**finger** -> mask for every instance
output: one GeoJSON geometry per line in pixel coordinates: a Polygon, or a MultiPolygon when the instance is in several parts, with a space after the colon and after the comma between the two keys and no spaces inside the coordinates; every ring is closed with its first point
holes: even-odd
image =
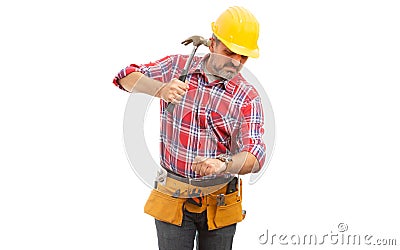
{"type": "Polygon", "coordinates": [[[208,165],[206,169],[205,168],[204,176],[208,176],[213,174],[215,173],[214,168],[212,165],[208,165]]]}
{"type": "Polygon", "coordinates": [[[167,98],[168,103],[169,102],[173,102],[175,98],[175,95],[173,94],[169,94],[167,98]]]}
{"type": "Polygon", "coordinates": [[[211,175],[215,173],[214,168],[210,167],[208,167],[206,171],[205,175],[211,175]]]}
{"type": "Polygon", "coordinates": [[[192,171],[193,171],[197,174],[201,172],[201,168],[202,169],[204,164],[203,164],[207,159],[206,157],[197,156],[194,160],[191,167],[192,171]]]}
{"type": "Polygon", "coordinates": [[[183,96],[186,92],[186,91],[180,88],[178,88],[175,93],[180,96],[183,96]]]}
{"type": "Polygon", "coordinates": [[[178,88],[186,92],[189,88],[189,85],[187,83],[183,82],[180,81],[177,85],[178,88]]]}
{"type": "Polygon", "coordinates": [[[174,96],[175,101],[180,102],[182,101],[183,97],[179,95],[175,95],[175,98],[174,96]]]}
{"type": "Polygon", "coordinates": [[[199,173],[201,176],[205,176],[206,174],[206,173],[208,166],[204,164],[203,164],[199,172],[199,173]]]}
{"type": "Polygon", "coordinates": [[[194,168],[192,168],[195,173],[198,174],[200,173],[203,166],[203,164],[201,163],[197,163],[192,167],[194,168]]]}
{"type": "Polygon", "coordinates": [[[168,91],[167,97],[168,99],[172,99],[178,96],[182,96],[187,92],[185,92],[182,90],[176,87],[171,87],[168,91]]]}
{"type": "Polygon", "coordinates": [[[201,164],[201,168],[199,170],[201,176],[205,176],[209,175],[213,173],[215,169],[215,167],[211,159],[206,158],[206,161],[202,162],[201,164]]]}
{"type": "Polygon", "coordinates": [[[178,104],[182,101],[183,97],[179,95],[174,95],[174,96],[171,101],[172,102],[175,104],[178,104]]]}
{"type": "Polygon", "coordinates": [[[193,171],[197,173],[198,167],[198,163],[194,161],[192,164],[191,168],[192,170],[193,171]]]}
{"type": "Polygon", "coordinates": [[[177,87],[183,90],[187,90],[188,88],[189,87],[187,82],[184,82],[179,80],[175,78],[172,81],[174,87],[177,87]]]}
{"type": "Polygon", "coordinates": [[[201,176],[206,176],[209,171],[210,166],[209,165],[205,165],[202,169],[201,174],[201,176]]]}
{"type": "Polygon", "coordinates": [[[197,164],[193,162],[191,168],[192,171],[196,172],[197,166],[197,164]]]}
{"type": "Polygon", "coordinates": [[[170,102],[174,104],[179,104],[179,102],[174,98],[172,98],[170,102]]]}
{"type": "Polygon", "coordinates": [[[210,162],[209,167],[208,166],[206,174],[209,175],[215,174],[217,170],[217,166],[215,162],[210,162]]]}

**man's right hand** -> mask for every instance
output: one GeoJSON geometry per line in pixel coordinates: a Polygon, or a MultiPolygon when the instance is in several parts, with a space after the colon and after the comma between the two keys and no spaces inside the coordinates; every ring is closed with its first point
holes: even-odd
{"type": "Polygon", "coordinates": [[[119,82],[126,91],[137,93],[142,93],[157,97],[162,99],[167,102],[171,102],[175,104],[180,103],[184,94],[188,91],[188,84],[179,80],[175,78],[168,83],[164,83],[157,80],[152,79],[146,76],[139,72],[134,72],[119,80],[119,82]]]}
{"type": "Polygon", "coordinates": [[[183,97],[189,88],[188,84],[179,80],[175,78],[170,81],[170,82],[166,83],[161,87],[156,95],[158,97],[169,103],[177,104],[180,103],[183,97]]]}

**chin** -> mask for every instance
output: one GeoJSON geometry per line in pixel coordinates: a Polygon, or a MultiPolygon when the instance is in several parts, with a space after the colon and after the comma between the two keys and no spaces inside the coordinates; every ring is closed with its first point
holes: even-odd
{"type": "Polygon", "coordinates": [[[229,80],[233,78],[237,75],[237,73],[231,72],[223,72],[221,75],[222,78],[229,80]]]}

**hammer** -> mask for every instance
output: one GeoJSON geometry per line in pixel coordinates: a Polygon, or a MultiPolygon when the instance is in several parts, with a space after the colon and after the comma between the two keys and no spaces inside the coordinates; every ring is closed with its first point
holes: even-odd
{"type": "MultiPolygon", "coordinates": [[[[186,45],[193,43],[193,48],[191,53],[179,78],[178,79],[183,82],[185,82],[188,71],[191,63],[196,52],[198,47],[201,45],[207,46],[207,48],[210,44],[210,41],[200,36],[195,35],[188,38],[182,42],[180,43],[186,45]]],[[[168,103],[167,110],[168,112],[172,113],[174,109],[175,105],[172,103],[168,103]]]]}

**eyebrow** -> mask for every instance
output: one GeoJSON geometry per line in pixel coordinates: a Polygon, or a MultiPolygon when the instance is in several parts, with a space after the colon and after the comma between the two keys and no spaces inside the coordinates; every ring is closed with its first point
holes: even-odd
{"type": "Polygon", "coordinates": [[[224,52],[226,52],[228,54],[238,54],[234,52],[229,49],[230,48],[225,47],[224,52]]]}

